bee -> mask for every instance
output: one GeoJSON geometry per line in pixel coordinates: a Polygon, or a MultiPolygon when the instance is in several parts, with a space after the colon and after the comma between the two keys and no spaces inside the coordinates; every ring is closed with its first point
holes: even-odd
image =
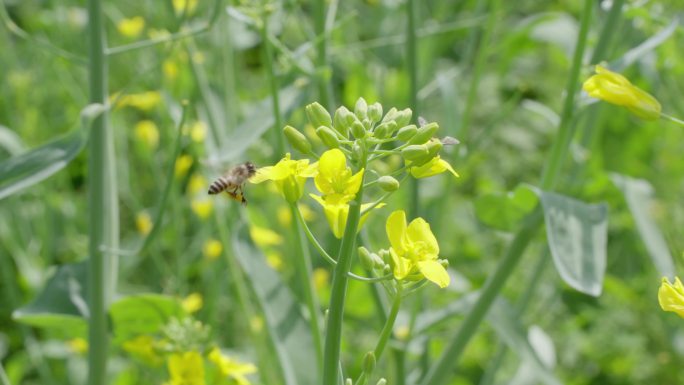
{"type": "Polygon", "coordinates": [[[243,187],[247,180],[256,173],[256,168],[254,164],[250,162],[247,162],[242,164],[235,166],[222,176],[216,179],[209,187],[208,194],[213,195],[218,194],[224,191],[233,199],[246,205],[247,201],[244,196],[243,187]]]}

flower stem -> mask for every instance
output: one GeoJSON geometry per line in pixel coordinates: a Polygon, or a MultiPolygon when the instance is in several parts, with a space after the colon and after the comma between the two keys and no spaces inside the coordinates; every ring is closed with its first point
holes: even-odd
{"type": "Polygon", "coordinates": [[[681,126],[684,126],[684,120],[681,120],[672,116],[662,113],[661,112],[661,117],[665,119],[675,123],[681,126]]]}
{"type": "MultiPolygon", "coordinates": [[[[418,103],[418,87],[417,50],[417,29],[416,22],[418,10],[416,0],[407,0],[406,4],[407,20],[407,64],[410,81],[410,104],[413,114],[413,120],[416,121],[420,112],[418,103]]],[[[419,181],[415,179],[409,183],[410,187],[409,202],[409,217],[417,217],[419,214],[419,181]]]]}
{"type": "MultiPolygon", "coordinates": [[[[325,341],[322,385],[337,385],[339,377],[339,367],[342,324],[348,279],[348,274],[351,267],[352,255],[359,223],[361,206],[363,195],[363,176],[360,185],[361,185],[354,201],[350,202],[348,216],[344,234],[341,244],[336,266],[333,273],[330,305],[327,322],[325,341]]],[[[366,167],[366,159],[364,158],[359,166],[359,170],[366,167]]]]}
{"type": "Polygon", "coordinates": [[[268,18],[267,14],[264,14],[260,31],[262,36],[264,63],[269,84],[273,111],[274,121],[273,132],[275,147],[275,154],[285,154],[285,149],[282,131],[282,117],[280,109],[279,96],[279,87],[273,64],[273,52],[271,43],[269,38],[268,27],[268,18]]]}
{"type": "Polygon", "coordinates": [[[295,253],[297,257],[295,259],[296,269],[301,290],[304,297],[309,314],[309,319],[311,331],[315,348],[318,367],[322,366],[323,359],[322,344],[322,340],[319,317],[319,307],[312,283],[312,274],[311,259],[308,246],[305,239],[305,234],[301,226],[300,221],[296,219],[299,215],[299,210],[295,203],[291,203],[290,207],[292,215],[295,235],[295,253]]]}

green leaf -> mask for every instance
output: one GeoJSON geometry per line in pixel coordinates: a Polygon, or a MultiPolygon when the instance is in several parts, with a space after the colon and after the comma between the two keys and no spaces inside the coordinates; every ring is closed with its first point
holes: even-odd
{"type": "Polygon", "coordinates": [[[110,314],[115,340],[118,344],[142,334],[153,334],[159,332],[162,327],[173,317],[182,317],[186,314],[180,302],[177,298],[167,296],[159,294],[146,293],[123,297],[115,301],[110,307],[110,314]]]}
{"type": "Polygon", "coordinates": [[[558,194],[541,191],[540,195],[543,208],[547,235],[549,245],[556,269],[567,284],[579,291],[592,296],[599,296],[602,290],[603,281],[606,265],[607,219],[607,207],[604,203],[592,205],[558,194]]]}
{"type": "Polygon", "coordinates": [[[512,231],[519,227],[524,217],[534,209],[538,203],[538,198],[532,187],[527,185],[519,185],[514,191],[503,194],[502,193],[490,194],[478,197],[475,202],[475,208],[478,219],[485,224],[496,229],[507,231],[512,231]]]}
{"type": "Polygon", "coordinates": [[[653,188],[647,180],[634,179],[618,174],[611,174],[611,179],[624,195],[625,199],[635,221],[638,232],[645,245],[650,257],[659,273],[664,276],[674,280],[675,268],[672,256],[665,240],[660,230],[652,217],[650,210],[653,203],[653,188]]]}
{"type": "Polygon", "coordinates": [[[85,337],[87,333],[87,326],[86,319],[88,315],[86,277],[86,262],[77,263],[59,266],[56,272],[47,282],[44,288],[32,302],[14,311],[13,317],[16,321],[55,332],[59,337],[68,338],[85,337]]]}
{"type": "Polygon", "coordinates": [[[247,282],[256,299],[265,319],[269,334],[284,373],[286,385],[314,385],[320,382],[316,366],[315,350],[308,323],[303,314],[301,305],[281,279],[278,274],[266,264],[264,256],[252,244],[246,241],[247,237],[244,233],[242,239],[236,234],[233,240],[234,253],[248,278],[247,282]]]}
{"type": "Polygon", "coordinates": [[[87,140],[87,130],[94,119],[104,111],[105,107],[98,104],[92,104],[83,109],[81,115],[81,127],[61,137],[20,155],[8,159],[0,164],[0,200],[40,182],[51,176],[63,168],[81,152],[87,140]]]}

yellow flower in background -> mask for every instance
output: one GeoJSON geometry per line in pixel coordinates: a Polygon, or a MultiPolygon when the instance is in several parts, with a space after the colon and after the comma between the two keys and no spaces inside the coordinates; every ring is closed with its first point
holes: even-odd
{"type": "Polygon", "coordinates": [[[193,174],[190,178],[188,185],[188,191],[192,196],[201,192],[205,194],[209,185],[208,184],[206,179],[202,175],[198,174],[193,174]]]}
{"type": "Polygon", "coordinates": [[[189,129],[189,133],[192,140],[197,143],[202,143],[206,136],[207,127],[205,123],[201,121],[196,121],[189,129]]]}
{"type": "Polygon", "coordinates": [[[411,175],[415,178],[425,178],[433,176],[448,171],[452,173],[455,177],[459,176],[448,162],[444,160],[439,156],[436,156],[426,163],[420,166],[410,167],[409,171],[411,175]]]}
{"type": "Polygon", "coordinates": [[[181,178],[185,176],[191,167],[193,163],[193,159],[191,155],[186,154],[179,156],[176,160],[174,168],[174,174],[177,178],[181,178]]]}
{"type": "Polygon", "coordinates": [[[162,65],[162,71],[164,75],[168,80],[172,81],[176,79],[178,75],[179,71],[179,67],[175,60],[169,59],[165,59],[162,65]]]}
{"type": "Polygon", "coordinates": [[[193,351],[180,353],[175,353],[169,356],[167,363],[170,378],[169,385],[205,385],[204,372],[204,362],[202,357],[199,352],[193,351]]]}
{"type": "Polygon", "coordinates": [[[646,92],[635,86],[626,78],[599,65],[595,67],[596,74],[583,83],[583,89],[592,97],[600,99],[616,105],[625,107],[636,116],[646,120],[655,120],[659,118],[661,114],[661,105],[653,96],[646,92]]]}
{"type": "Polygon", "coordinates": [[[448,286],[450,278],[444,266],[438,261],[439,245],[427,222],[422,218],[415,218],[407,227],[405,211],[401,210],[393,212],[388,218],[386,224],[386,232],[391,245],[390,251],[393,273],[396,279],[401,280],[413,274],[419,273],[427,279],[435,283],[441,288],[448,286]]]}
{"type": "Polygon", "coordinates": [[[66,343],[69,349],[70,350],[75,353],[80,354],[85,354],[88,350],[88,343],[85,339],[81,338],[75,338],[67,341],[66,343]]]}
{"type": "Polygon", "coordinates": [[[153,225],[152,219],[148,213],[144,212],[139,212],[136,216],[135,222],[137,231],[142,235],[148,235],[152,229],[153,225]]]}
{"type": "Polygon", "coordinates": [[[222,243],[215,239],[210,239],[205,242],[203,249],[203,254],[206,259],[210,260],[214,260],[218,258],[221,254],[223,250],[222,243]]]}
{"type": "Polygon", "coordinates": [[[250,318],[249,322],[250,330],[252,330],[252,332],[256,334],[260,333],[263,329],[264,325],[264,321],[262,317],[258,316],[254,316],[250,318]]]}
{"type": "Polygon", "coordinates": [[[281,271],[283,266],[283,259],[281,254],[275,251],[271,251],[266,253],[266,263],[273,269],[277,271],[281,271]]]}
{"type": "Polygon", "coordinates": [[[149,120],[142,120],[137,123],[134,130],[136,139],[144,144],[148,147],[152,149],[156,149],[158,145],[159,141],[159,131],[157,125],[153,121],[149,120]]]}
{"type": "Polygon", "coordinates": [[[234,381],[239,385],[250,385],[250,383],[245,376],[256,372],[257,370],[256,366],[250,363],[242,363],[222,354],[219,348],[215,348],[210,351],[208,357],[209,361],[213,362],[219,369],[223,377],[228,378],[234,381]]]}
{"type": "MultiPolygon", "coordinates": [[[[336,238],[340,239],[343,237],[349,212],[349,204],[346,202],[333,199],[325,199],[319,196],[312,194],[309,195],[322,206],[327,220],[332,232],[336,238]]],[[[361,216],[357,232],[362,228],[370,212],[368,212],[361,216]]],[[[361,205],[361,211],[365,210],[373,204],[370,203],[361,205]]],[[[382,203],[377,205],[374,209],[380,208],[386,205],[382,203]]]]}
{"type": "Polygon", "coordinates": [[[312,281],[313,285],[317,290],[321,290],[329,286],[330,280],[330,273],[327,269],[321,268],[315,268],[312,273],[312,281]]]}
{"type": "MultiPolygon", "coordinates": [[[[284,227],[289,227],[292,222],[292,216],[290,208],[288,206],[282,205],[277,209],[276,216],[280,225],[284,227]]],[[[316,219],[316,213],[307,205],[303,203],[299,203],[298,207],[304,220],[308,222],[312,221],[316,219]]]]}
{"type": "Polygon", "coordinates": [[[254,243],[262,247],[277,245],[283,244],[283,237],[279,234],[267,228],[256,226],[251,226],[249,231],[252,239],[254,243]]]}
{"type": "Polygon", "coordinates": [[[181,306],[186,312],[190,314],[195,313],[200,310],[203,306],[203,296],[199,293],[195,292],[190,294],[181,301],[181,306]]]}
{"type": "Polygon", "coordinates": [[[213,210],[213,204],[212,200],[206,199],[204,198],[200,200],[193,200],[191,203],[191,209],[199,218],[203,220],[208,218],[212,214],[213,210]]]}
{"type": "Polygon", "coordinates": [[[136,17],[122,19],[117,25],[117,29],[119,33],[126,37],[130,38],[134,38],[139,36],[143,30],[145,26],[145,19],[139,16],[134,16],[136,17]]]}
{"type": "Polygon", "coordinates": [[[109,100],[117,100],[116,107],[124,107],[128,106],[136,108],[143,111],[150,111],[159,105],[162,99],[161,94],[157,91],[149,91],[141,93],[124,95],[119,97],[119,94],[112,95],[109,100]]]}
{"type": "Polygon", "coordinates": [[[179,15],[184,13],[188,14],[192,14],[197,6],[198,0],[173,0],[172,2],[174,10],[178,16],[179,15]]]}
{"type": "Polygon", "coordinates": [[[674,312],[684,319],[684,286],[678,277],[675,277],[674,285],[669,282],[668,278],[664,277],[663,276],[661,285],[658,292],[658,298],[661,308],[665,311],[674,312]]]}
{"type": "Polygon", "coordinates": [[[323,195],[323,199],[327,200],[330,199],[336,202],[346,203],[355,198],[356,194],[359,190],[363,177],[363,169],[352,175],[351,169],[347,167],[345,154],[339,149],[332,149],[323,153],[318,163],[318,174],[315,176],[314,181],[317,188],[323,195]]]}
{"type": "Polygon", "coordinates": [[[251,178],[249,182],[256,183],[261,183],[268,180],[275,182],[276,187],[279,192],[288,202],[293,203],[300,199],[303,194],[306,178],[310,178],[315,176],[317,172],[317,163],[309,164],[309,159],[296,160],[292,160],[289,152],[286,156],[273,166],[269,166],[258,169],[256,175],[251,178]]]}
{"type": "Polygon", "coordinates": [[[147,364],[153,366],[158,366],[163,363],[163,359],[156,351],[154,345],[155,342],[152,336],[146,335],[141,335],[124,342],[122,345],[123,350],[147,364]]]}
{"type": "Polygon", "coordinates": [[[393,334],[398,340],[402,341],[406,341],[408,338],[410,334],[410,330],[408,326],[406,325],[402,325],[396,327],[393,334]]]}

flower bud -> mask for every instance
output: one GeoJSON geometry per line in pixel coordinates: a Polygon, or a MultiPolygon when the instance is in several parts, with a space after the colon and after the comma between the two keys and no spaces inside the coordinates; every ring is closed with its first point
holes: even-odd
{"type": "Polygon", "coordinates": [[[359,259],[364,267],[370,270],[372,270],[375,266],[373,259],[370,252],[364,247],[359,247],[358,249],[358,253],[359,259]]]}
{"type": "Polygon", "coordinates": [[[376,102],[368,106],[368,117],[373,123],[378,122],[382,119],[382,115],[383,111],[382,105],[380,103],[376,102]]]}
{"type": "Polygon", "coordinates": [[[376,127],[373,133],[374,138],[383,139],[390,137],[396,129],[398,127],[394,121],[390,121],[388,122],[382,123],[376,127]]]}
{"type": "Polygon", "coordinates": [[[353,385],[352,379],[350,378],[346,378],[345,383],[345,385],[353,385]]]}
{"type": "Polygon", "coordinates": [[[293,127],[288,125],[284,127],[283,131],[286,138],[292,147],[296,149],[302,153],[307,154],[311,153],[312,146],[304,134],[303,134],[293,127]]]}
{"type": "Polygon", "coordinates": [[[376,359],[375,355],[373,351],[368,351],[364,357],[363,364],[363,370],[367,375],[371,375],[375,368],[376,364],[376,359]]]}
{"type": "Polygon", "coordinates": [[[311,124],[315,127],[323,126],[332,127],[332,122],[331,117],[327,110],[323,106],[317,102],[315,102],[310,104],[305,107],[306,114],[311,124]]]}
{"type": "MultiPolygon", "coordinates": [[[[397,133],[396,138],[401,141],[407,142],[408,141],[416,134],[418,130],[416,126],[414,125],[409,125],[401,128],[397,133]]],[[[396,126],[399,126],[398,122],[396,126]]]]}
{"type": "Polygon", "coordinates": [[[385,378],[381,378],[376,384],[377,385],[387,385],[387,380],[385,378]]]}
{"type": "Polygon", "coordinates": [[[324,145],[331,149],[335,148],[339,148],[340,144],[339,140],[337,136],[333,130],[329,127],[325,126],[321,126],[316,129],[316,135],[320,138],[324,145]]]}
{"type": "Polygon", "coordinates": [[[335,112],[334,117],[334,129],[341,134],[345,139],[348,135],[350,125],[356,118],[353,113],[343,106],[338,108],[335,112]]]}
{"type": "Polygon", "coordinates": [[[423,145],[410,145],[401,150],[401,154],[403,158],[410,161],[414,161],[422,158],[428,156],[428,150],[427,146],[423,145]]]}
{"type": "Polygon", "coordinates": [[[409,141],[410,144],[421,144],[425,143],[430,140],[439,128],[438,124],[435,122],[433,122],[419,128],[417,132],[409,141]]]}
{"type": "Polygon", "coordinates": [[[378,180],[378,184],[381,189],[388,192],[395,191],[400,188],[400,182],[392,176],[386,175],[381,177],[378,180]]]}
{"type": "Polygon", "coordinates": [[[363,159],[364,159],[366,155],[365,154],[364,148],[356,142],[354,142],[353,146],[352,144],[351,155],[353,160],[359,162],[363,159]]]}
{"type": "Polygon", "coordinates": [[[366,135],[366,129],[362,123],[360,121],[356,120],[351,124],[350,129],[352,133],[355,138],[364,138],[366,135]]]}
{"type": "Polygon", "coordinates": [[[362,123],[364,127],[367,132],[370,132],[373,125],[373,123],[370,118],[366,118],[364,119],[363,119],[362,123]]]}
{"type": "Polygon", "coordinates": [[[395,118],[398,112],[396,108],[394,107],[392,107],[385,115],[382,120],[381,123],[385,123],[390,121],[394,121],[395,118]]]}
{"type": "Polygon", "coordinates": [[[354,113],[358,118],[360,120],[362,120],[368,117],[368,106],[366,100],[362,97],[360,97],[355,104],[354,113]]]}
{"type": "Polygon", "coordinates": [[[437,156],[441,150],[443,146],[441,142],[437,139],[434,139],[425,144],[428,150],[428,152],[425,156],[414,159],[412,166],[421,166],[428,162],[437,156]]]}
{"type": "Polygon", "coordinates": [[[396,122],[398,127],[403,127],[409,124],[411,120],[412,114],[412,110],[408,108],[400,111],[397,111],[396,116],[395,115],[394,119],[396,122]]]}

